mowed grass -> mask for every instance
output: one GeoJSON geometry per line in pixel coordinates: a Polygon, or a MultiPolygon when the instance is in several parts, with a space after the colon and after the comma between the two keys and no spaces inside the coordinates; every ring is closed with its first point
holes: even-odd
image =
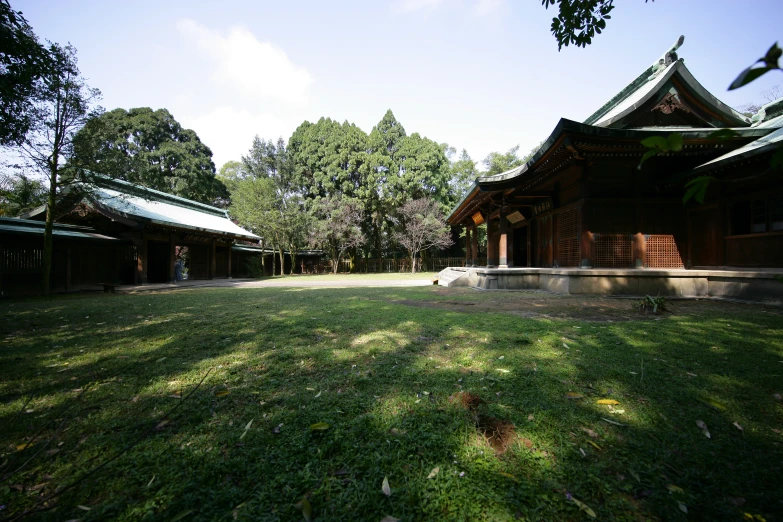
{"type": "Polygon", "coordinates": [[[741,520],[745,513],[779,521],[783,512],[783,378],[783,318],[779,309],[758,305],[673,303],[674,314],[617,322],[530,318],[507,313],[453,311],[437,304],[502,299],[504,306],[531,298],[531,293],[477,293],[464,289],[421,288],[273,289],[199,289],[131,295],[104,295],[0,303],[0,519],[25,514],[40,520],[304,520],[380,520],[389,515],[404,520],[589,520],[591,511],[601,520],[741,520]],[[515,426],[500,446],[476,429],[488,417],[515,426]],[[458,392],[469,392],[484,401],[473,409],[462,406],[458,392]],[[600,399],[616,399],[617,405],[597,404],[600,399]],[[387,477],[391,496],[381,491],[387,477]]]}

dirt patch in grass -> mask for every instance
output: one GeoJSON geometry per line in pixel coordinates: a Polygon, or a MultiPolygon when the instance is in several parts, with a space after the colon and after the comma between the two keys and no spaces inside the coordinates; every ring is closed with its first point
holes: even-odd
{"type": "Polygon", "coordinates": [[[503,455],[514,443],[518,438],[512,423],[489,416],[479,415],[477,422],[477,429],[494,451],[497,456],[503,455]]]}
{"type": "MultiPolygon", "coordinates": [[[[469,392],[459,392],[449,396],[449,401],[458,405],[469,411],[473,416],[478,434],[490,445],[497,456],[503,455],[519,438],[512,423],[490,416],[477,413],[478,409],[485,401],[478,396],[469,392]]],[[[524,438],[527,447],[531,447],[533,443],[524,438]]]]}
{"type": "Polygon", "coordinates": [[[521,292],[508,292],[469,294],[453,294],[449,300],[402,300],[394,302],[407,306],[454,311],[464,313],[506,313],[520,317],[577,320],[599,322],[648,321],[655,320],[667,315],[682,316],[719,312],[725,313],[727,309],[735,309],[739,312],[747,312],[749,306],[768,313],[778,314],[783,313],[783,309],[771,305],[709,300],[693,300],[675,299],[666,301],[666,312],[662,314],[645,313],[639,310],[640,299],[632,298],[618,298],[595,296],[565,296],[536,291],[525,291],[521,292]]]}
{"type": "Polygon", "coordinates": [[[450,402],[456,403],[469,410],[475,412],[480,405],[484,403],[484,400],[480,398],[480,397],[469,392],[459,392],[450,396],[449,399],[450,402]]]}

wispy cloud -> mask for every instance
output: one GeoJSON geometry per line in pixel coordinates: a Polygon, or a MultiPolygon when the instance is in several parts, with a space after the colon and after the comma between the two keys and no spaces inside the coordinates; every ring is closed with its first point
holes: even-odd
{"type": "Polygon", "coordinates": [[[309,87],[312,82],[312,77],[306,69],[293,63],[282,49],[270,42],[260,41],[245,27],[234,27],[224,34],[208,28],[192,20],[184,19],[177,22],[179,32],[193,42],[204,55],[213,62],[212,80],[217,83],[237,89],[243,94],[251,96],[255,99],[267,98],[300,105],[307,101],[309,87]]]}

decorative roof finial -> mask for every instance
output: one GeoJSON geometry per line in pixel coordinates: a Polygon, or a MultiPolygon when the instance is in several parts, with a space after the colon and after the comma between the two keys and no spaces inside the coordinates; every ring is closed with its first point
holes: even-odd
{"type": "Polygon", "coordinates": [[[676,51],[684,42],[684,37],[682,34],[676,41],[657,61],[652,64],[653,76],[657,75],[657,73],[669,66],[672,63],[678,60],[678,57],[676,51]]]}

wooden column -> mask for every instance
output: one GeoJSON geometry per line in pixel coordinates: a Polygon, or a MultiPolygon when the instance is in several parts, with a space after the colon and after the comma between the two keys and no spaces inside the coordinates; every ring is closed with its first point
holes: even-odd
{"type": "Polygon", "coordinates": [[[231,243],[229,242],[227,246],[228,253],[227,274],[228,279],[232,279],[232,252],[231,243]]]}
{"type": "Polygon", "coordinates": [[[468,267],[472,266],[471,245],[471,226],[466,224],[465,231],[465,251],[466,255],[465,262],[465,266],[468,267]]]}
{"type": "Polygon", "coordinates": [[[487,267],[492,268],[496,267],[498,263],[498,244],[499,242],[498,237],[497,224],[493,222],[492,218],[488,216],[487,223],[487,244],[486,248],[487,252],[487,267]]]}
{"type": "Polygon", "coordinates": [[[210,280],[215,278],[216,268],[216,244],[215,239],[212,239],[210,244],[209,267],[209,278],[210,280]]]}
{"type": "Polygon", "coordinates": [[[580,248],[582,256],[580,267],[583,268],[593,268],[594,248],[594,240],[595,234],[588,230],[584,230],[581,235],[580,242],[580,248]]]}
{"type": "Polygon", "coordinates": [[[505,215],[507,209],[504,205],[500,210],[499,223],[499,268],[508,268],[514,266],[513,249],[514,251],[513,240],[513,230],[510,230],[508,226],[508,221],[505,215]]]}
{"type": "Polygon", "coordinates": [[[633,250],[634,268],[645,268],[646,246],[646,240],[644,234],[640,232],[633,235],[633,250]]]}
{"type": "Polygon", "coordinates": [[[137,265],[135,279],[136,284],[147,284],[147,245],[148,241],[143,234],[141,238],[137,243],[137,265]]]}
{"type": "Polygon", "coordinates": [[[168,282],[175,282],[175,265],[177,260],[176,255],[176,235],[172,233],[169,236],[169,259],[168,282]]]}
{"type": "Polygon", "coordinates": [[[472,266],[478,266],[478,238],[477,227],[474,223],[471,227],[472,231],[471,240],[471,250],[472,266]]]}

